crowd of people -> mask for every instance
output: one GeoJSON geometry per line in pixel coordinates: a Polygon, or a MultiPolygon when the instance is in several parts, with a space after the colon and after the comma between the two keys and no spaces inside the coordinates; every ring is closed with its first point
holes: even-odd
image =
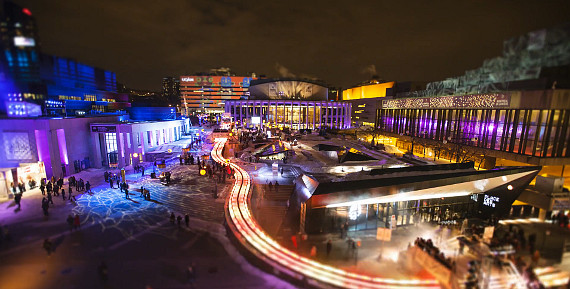
{"type": "Polygon", "coordinates": [[[440,251],[440,249],[434,245],[432,240],[428,239],[426,240],[420,237],[419,237],[414,241],[414,245],[420,248],[442,264],[449,269],[452,270],[454,266],[454,262],[451,258],[447,257],[446,257],[444,253],[440,251]]]}

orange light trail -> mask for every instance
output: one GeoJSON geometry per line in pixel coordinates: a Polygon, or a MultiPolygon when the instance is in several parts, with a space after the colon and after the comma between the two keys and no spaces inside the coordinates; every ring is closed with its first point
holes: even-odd
{"type": "MultiPolygon", "coordinates": [[[[229,162],[230,167],[235,170],[235,181],[225,206],[227,211],[226,217],[232,231],[243,246],[259,258],[283,273],[300,280],[304,277],[318,281],[323,284],[346,288],[441,288],[436,280],[407,279],[403,280],[377,277],[354,273],[320,263],[311,259],[303,257],[279,244],[264,232],[253,217],[249,207],[251,178],[247,172],[236,164],[229,162]]],[[[212,152],[213,159],[221,164],[229,161],[223,158],[222,153],[227,138],[217,138],[212,152]]]]}

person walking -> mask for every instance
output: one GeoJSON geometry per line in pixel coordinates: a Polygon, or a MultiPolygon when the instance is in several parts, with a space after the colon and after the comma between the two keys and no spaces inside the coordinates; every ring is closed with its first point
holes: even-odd
{"type": "Polygon", "coordinates": [[[46,191],[45,193],[45,185],[41,184],[43,185],[40,185],[40,190],[43,196],[44,194],[45,196],[46,191]]]}
{"type": "Polygon", "coordinates": [[[124,190],[126,198],[126,199],[130,199],[129,194],[129,193],[128,189],[125,188],[124,190]]]}
{"type": "Polygon", "coordinates": [[[42,209],[45,217],[46,216],[47,218],[48,214],[48,210],[49,206],[47,199],[44,197],[42,200],[42,209]]]}
{"type": "Polygon", "coordinates": [[[175,220],[175,214],[172,212],[170,216],[170,223],[173,224],[174,224],[175,220]]]}
{"type": "Polygon", "coordinates": [[[329,257],[330,253],[332,250],[332,242],[330,239],[327,241],[326,248],[326,254],[327,258],[329,257]]]}
{"type": "Polygon", "coordinates": [[[142,171],[141,176],[144,176],[145,172],[145,168],[143,165],[141,168],[141,173],[142,171]]]}
{"type": "Polygon", "coordinates": [[[185,220],[186,227],[189,227],[189,216],[187,213],[184,218],[185,220]]]}
{"type": "Polygon", "coordinates": [[[22,194],[15,194],[14,197],[15,204],[19,207],[15,210],[17,211],[20,211],[21,209],[21,202],[22,194]]]}
{"type": "Polygon", "coordinates": [[[80,218],[78,214],[76,214],[74,218],[74,229],[79,229],[80,227],[80,218]]]}
{"type": "Polygon", "coordinates": [[[47,195],[47,202],[52,204],[52,205],[54,204],[52,199],[52,195],[53,194],[49,193],[47,195]]]}
{"type": "Polygon", "coordinates": [[[47,238],[44,240],[43,247],[47,253],[48,257],[51,256],[52,248],[52,244],[50,240],[48,239],[50,238],[47,238]]]}
{"type": "Polygon", "coordinates": [[[87,193],[91,193],[91,185],[88,180],[85,184],[86,191],[87,193]]]}
{"type": "Polygon", "coordinates": [[[113,189],[113,180],[110,176],[109,180],[110,188],[113,189]]]}
{"type": "Polygon", "coordinates": [[[62,188],[61,192],[62,198],[65,202],[66,198],[65,196],[66,196],[65,190],[62,188]]]}
{"type": "Polygon", "coordinates": [[[73,232],[74,224],[74,219],[71,214],[67,217],[66,221],[71,232],[72,230],[73,232]]]}
{"type": "Polygon", "coordinates": [[[145,197],[144,190],[144,186],[141,186],[140,193],[140,197],[145,197]]]}
{"type": "Polygon", "coordinates": [[[179,214],[177,217],[177,222],[178,228],[181,228],[181,222],[182,218],[179,214]]]}
{"type": "Polygon", "coordinates": [[[196,276],[195,267],[194,263],[191,264],[193,265],[188,266],[187,269],[187,275],[188,283],[190,284],[191,288],[194,288],[194,284],[196,276]]]}

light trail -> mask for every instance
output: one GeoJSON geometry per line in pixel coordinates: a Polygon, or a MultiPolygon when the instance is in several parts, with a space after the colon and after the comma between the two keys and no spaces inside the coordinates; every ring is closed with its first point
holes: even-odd
{"type": "Polygon", "coordinates": [[[217,138],[212,153],[212,158],[219,163],[229,164],[235,171],[235,182],[226,203],[228,223],[232,231],[243,246],[259,258],[281,272],[299,280],[310,279],[317,280],[322,287],[328,287],[332,286],[346,288],[441,288],[436,280],[407,279],[403,280],[377,277],[354,273],[320,263],[311,259],[303,257],[280,245],[263,231],[252,215],[249,207],[251,178],[243,168],[223,158],[222,153],[227,138],[217,138]]]}

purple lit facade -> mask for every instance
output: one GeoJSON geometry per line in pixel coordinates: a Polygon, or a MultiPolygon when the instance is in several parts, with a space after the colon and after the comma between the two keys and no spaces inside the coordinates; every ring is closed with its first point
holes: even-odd
{"type": "Polygon", "coordinates": [[[261,122],[270,126],[280,126],[289,127],[293,129],[317,129],[325,126],[335,128],[341,129],[350,127],[351,119],[351,104],[344,102],[312,101],[288,100],[242,100],[238,101],[226,101],[225,112],[230,113],[234,120],[244,127],[248,127],[253,126],[252,122],[252,118],[259,117],[261,122]]]}
{"type": "Polygon", "coordinates": [[[443,143],[454,143],[488,150],[496,156],[538,165],[564,165],[570,156],[570,102],[568,98],[569,90],[539,90],[537,91],[515,91],[499,93],[417,98],[388,99],[382,101],[382,108],[378,110],[377,128],[388,134],[426,139],[443,143]]]}

